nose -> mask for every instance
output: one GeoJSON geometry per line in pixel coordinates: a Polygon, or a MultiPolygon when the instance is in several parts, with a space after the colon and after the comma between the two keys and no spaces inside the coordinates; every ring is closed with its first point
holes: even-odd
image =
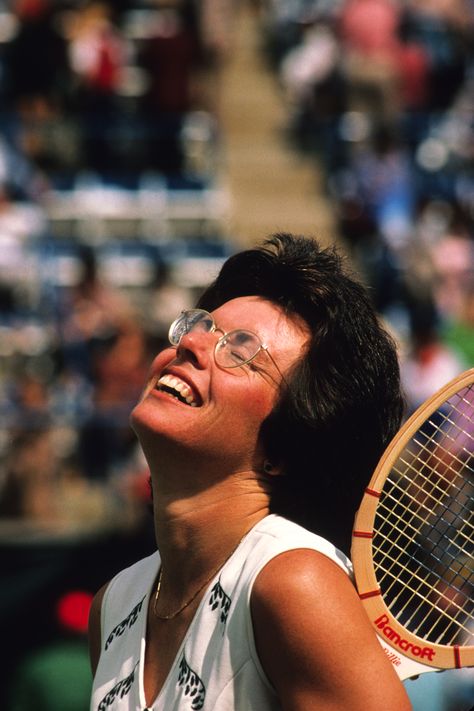
{"type": "Polygon", "coordinates": [[[197,368],[203,369],[207,367],[212,359],[215,345],[215,337],[213,333],[200,330],[194,330],[182,336],[176,348],[177,359],[181,362],[190,362],[197,368]]]}

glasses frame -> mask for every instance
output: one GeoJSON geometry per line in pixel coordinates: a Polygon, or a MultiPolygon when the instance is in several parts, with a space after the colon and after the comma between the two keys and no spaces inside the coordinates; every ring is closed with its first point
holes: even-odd
{"type": "Polygon", "coordinates": [[[261,351],[265,352],[273,364],[280,375],[283,381],[287,386],[287,382],[280,368],[271,354],[266,344],[261,341],[258,335],[249,329],[235,329],[225,332],[218,327],[212,314],[204,309],[189,309],[181,311],[178,317],[171,323],[168,333],[168,340],[173,347],[178,347],[183,336],[193,331],[187,331],[181,334],[177,343],[172,338],[172,333],[179,320],[186,314],[202,314],[210,319],[211,323],[211,327],[204,332],[211,333],[218,331],[223,334],[217,341],[214,347],[214,359],[219,366],[228,369],[238,368],[247,365],[253,361],[261,351]],[[219,362],[217,355],[218,349],[226,338],[234,333],[240,333],[238,332],[251,334],[258,341],[259,346],[254,355],[247,359],[232,365],[225,365],[219,362]]]}

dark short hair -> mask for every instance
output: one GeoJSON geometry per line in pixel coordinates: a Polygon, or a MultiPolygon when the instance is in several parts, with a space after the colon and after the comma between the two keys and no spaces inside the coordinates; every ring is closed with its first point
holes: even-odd
{"type": "Polygon", "coordinates": [[[197,306],[211,311],[233,298],[252,295],[260,296],[280,306],[287,315],[300,315],[309,327],[310,339],[306,353],[295,365],[273,411],[261,426],[261,437],[267,457],[284,470],[282,476],[272,478],[271,510],[287,517],[328,538],[347,552],[349,548],[353,520],[364,490],[380,456],[400,425],[403,409],[398,358],[394,342],[379,320],[367,289],[349,270],[342,256],[335,247],[322,248],[315,239],[283,233],[273,235],[258,248],[245,250],[228,258],[216,280],[206,289],[197,306]]]}

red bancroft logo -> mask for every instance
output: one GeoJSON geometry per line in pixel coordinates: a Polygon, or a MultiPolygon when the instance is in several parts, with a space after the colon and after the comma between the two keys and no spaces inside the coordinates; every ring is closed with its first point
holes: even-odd
{"type": "Polygon", "coordinates": [[[388,615],[383,614],[373,622],[375,625],[390,642],[404,651],[409,652],[415,656],[432,661],[436,652],[432,647],[421,647],[401,637],[388,623],[390,621],[388,615]]]}

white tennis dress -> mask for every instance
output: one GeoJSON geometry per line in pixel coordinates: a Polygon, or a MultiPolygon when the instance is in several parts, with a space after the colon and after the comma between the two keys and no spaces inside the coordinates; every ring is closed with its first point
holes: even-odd
{"type": "Polygon", "coordinates": [[[143,711],[148,708],[157,711],[274,711],[281,709],[277,697],[260,664],[255,645],[250,610],[250,596],[256,576],[269,561],[280,553],[297,548],[309,548],[325,554],[350,575],[350,561],[328,541],[277,515],[271,514],[260,521],[245,537],[223,567],[209,584],[186,634],[167,678],[158,696],[151,705],[146,706],[143,683],[143,667],[145,656],[146,620],[149,600],[160,565],[160,556],[157,552],[122,571],[110,582],[102,603],[102,646],[100,660],[94,680],[91,711],[143,711]]]}

